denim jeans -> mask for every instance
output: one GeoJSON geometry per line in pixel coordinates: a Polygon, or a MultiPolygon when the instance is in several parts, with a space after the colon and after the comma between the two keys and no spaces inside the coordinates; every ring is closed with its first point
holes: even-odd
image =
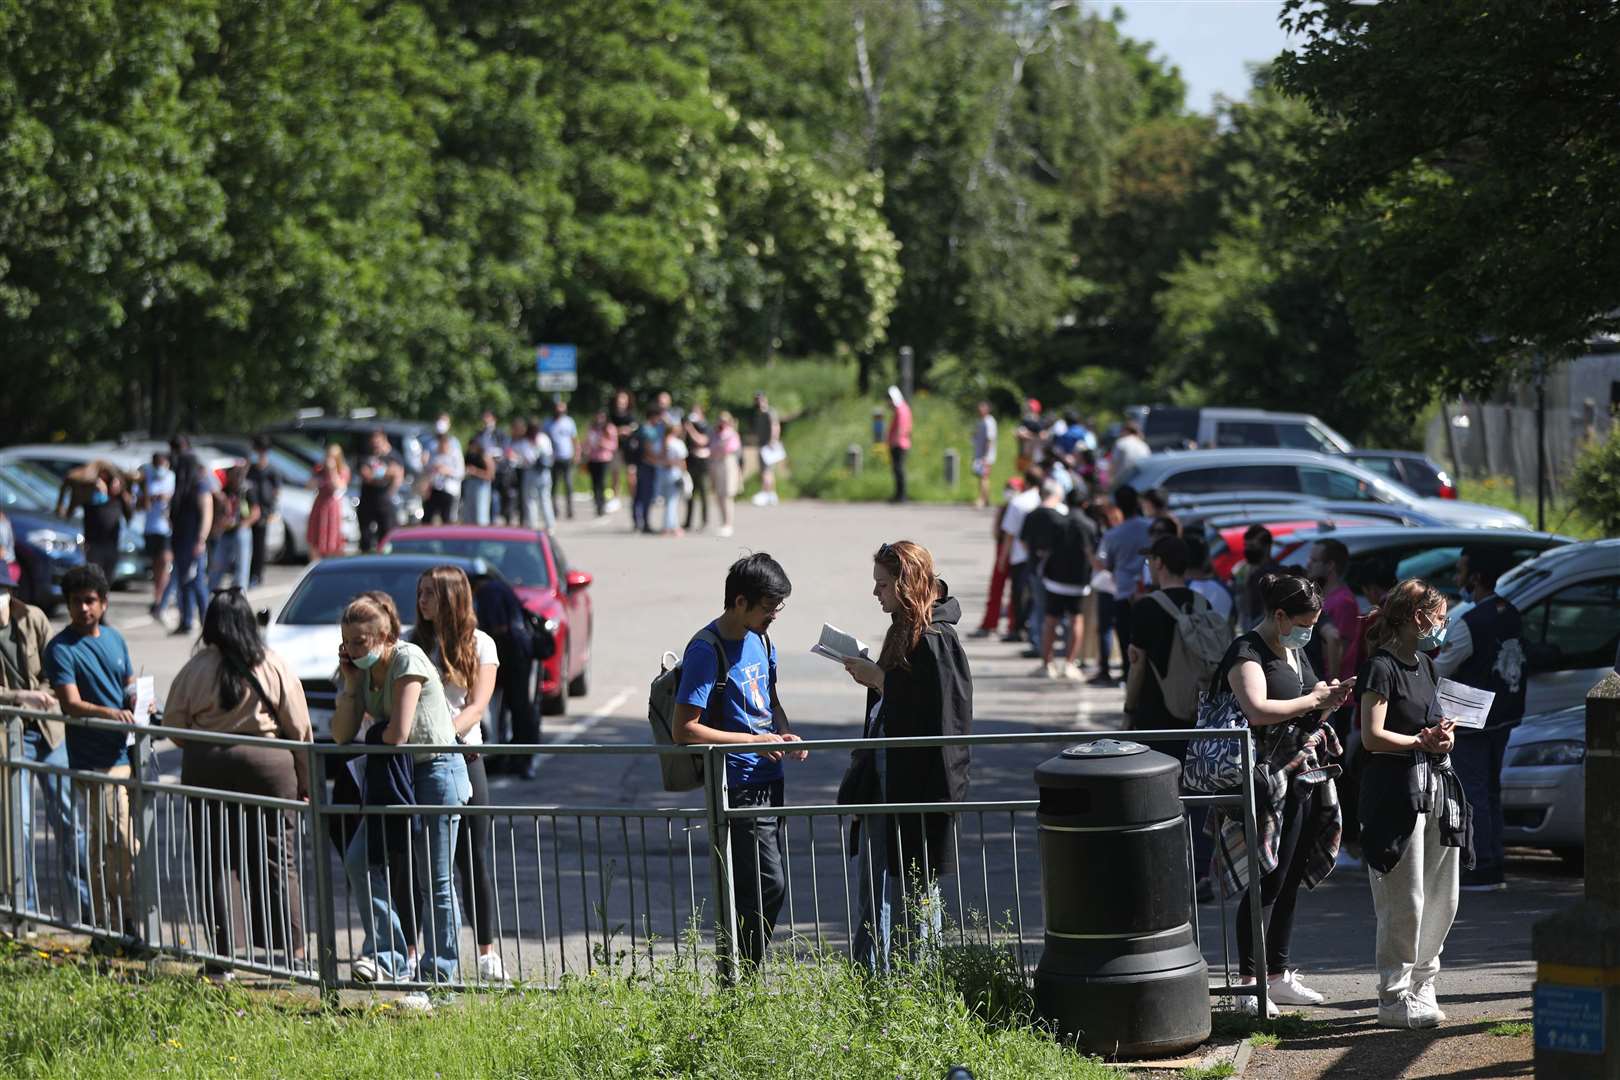
{"type": "MultiPolygon", "coordinates": [[[[26,903],[29,911],[39,912],[37,850],[33,814],[36,800],[42,802],[57,851],[57,864],[62,872],[67,890],[62,895],[64,914],[69,921],[88,922],[91,914],[87,853],[84,831],[75,820],[71,781],[65,776],[38,774],[38,788],[33,787],[31,774],[23,773],[27,784],[21,808],[21,830],[27,847],[26,873],[26,903]]],[[[32,725],[25,725],[23,732],[24,760],[64,768],[69,767],[65,740],[52,749],[41,731],[32,725]]]]}
{"type": "Polygon", "coordinates": [[[232,584],[245,589],[248,585],[252,554],[252,532],[250,528],[240,527],[223,534],[210,545],[209,555],[210,569],[208,584],[210,590],[220,589],[227,575],[232,577],[232,584]]]}
{"type": "Polygon", "coordinates": [[[200,620],[206,610],[208,599],[207,583],[208,560],[206,551],[200,555],[195,553],[195,539],[175,542],[173,573],[158,606],[160,611],[166,608],[171,596],[176,596],[181,620],[180,628],[190,630],[195,618],[200,620]]]}
{"type": "Polygon", "coordinates": [[[470,475],[464,478],[462,486],[461,517],[463,524],[489,525],[491,518],[492,487],[489,481],[470,475]]]}
{"type": "MultiPolygon", "coordinates": [[[[888,865],[891,819],[887,814],[861,817],[860,849],[856,856],[860,911],[853,947],[855,962],[875,972],[888,972],[895,958],[896,946],[903,957],[915,960],[918,948],[938,941],[942,932],[943,905],[937,878],[907,882],[904,874],[889,872],[888,865]]],[[[913,863],[921,874],[921,852],[913,863]]]]}
{"type": "MultiPolygon", "coordinates": [[[[780,815],[733,819],[729,826],[739,955],[744,962],[758,965],[762,960],[786,896],[785,852],[786,840],[783,819],[780,815]]],[[[784,805],[785,784],[781,779],[764,783],[736,786],[729,790],[730,807],[736,808],[784,805]]]]}
{"type": "Polygon", "coordinates": [[[521,483],[524,527],[552,529],[556,523],[551,498],[552,477],[550,467],[536,465],[524,470],[521,483]]]}
{"type": "Polygon", "coordinates": [[[658,479],[658,468],[649,464],[637,464],[635,475],[636,479],[634,498],[632,502],[632,527],[644,531],[650,529],[650,514],[652,505],[657,495],[658,479]]]}
{"type": "Polygon", "coordinates": [[[681,481],[681,470],[667,468],[659,470],[658,479],[658,496],[663,499],[663,531],[672,532],[680,526],[679,512],[683,488],[681,481]]]}
{"type": "Polygon", "coordinates": [[[1481,731],[1458,730],[1450,757],[1473,813],[1473,835],[1476,864],[1473,870],[1462,870],[1462,883],[1466,885],[1498,884],[1504,880],[1503,817],[1501,778],[1507,742],[1512,728],[1499,727],[1481,731]]]}
{"type": "MultiPolygon", "coordinates": [[[[460,814],[421,815],[412,820],[412,863],[420,889],[430,897],[425,920],[420,979],[424,981],[454,981],[459,971],[459,914],[452,873],[460,814]]],[[[406,872],[404,866],[368,866],[367,829],[362,825],[351,840],[343,858],[351,890],[362,910],[362,955],[374,957],[381,972],[392,979],[407,975],[407,954],[414,942],[406,941],[391,900],[390,874],[406,872]]],[[[464,757],[445,753],[415,764],[414,775],[416,800],[423,805],[465,805],[472,796],[464,757]]]]}
{"type": "Polygon", "coordinates": [[[1043,640],[1046,605],[1046,592],[1043,581],[1044,559],[1038,561],[1031,559],[1029,564],[1032,568],[1028,587],[1029,605],[1029,615],[1026,626],[1028,640],[1035,649],[1039,650],[1043,640]]]}

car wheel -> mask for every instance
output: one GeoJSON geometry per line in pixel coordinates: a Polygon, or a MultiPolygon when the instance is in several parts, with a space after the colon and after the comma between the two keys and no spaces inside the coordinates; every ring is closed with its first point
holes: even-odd
{"type": "Polygon", "coordinates": [[[1565,847],[1552,849],[1553,854],[1561,860],[1566,868],[1574,872],[1584,872],[1585,852],[1584,847],[1565,847]]]}
{"type": "Polygon", "coordinates": [[[585,666],[567,685],[567,695],[573,697],[583,697],[589,693],[590,673],[590,663],[588,659],[585,666]]]}

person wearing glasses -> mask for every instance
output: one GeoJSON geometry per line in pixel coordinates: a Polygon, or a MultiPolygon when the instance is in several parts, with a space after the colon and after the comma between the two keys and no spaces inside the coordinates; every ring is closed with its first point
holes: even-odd
{"type": "MultiPolygon", "coordinates": [[[[726,577],[723,613],[698,632],[684,652],[672,736],[677,744],[732,744],[750,747],[726,754],[726,777],[731,808],[784,806],[784,756],[802,762],[808,753],[789,750],[784,744],[801,741],[791,730],[777,693],[777,654],[767,635],[791,592],[791,584],[782,566],[768,554],[757,553],[734,562],[726,577]]],[[[760,963],[786,895],[784,819],[775,815],[732,819],[730,829],[740,957],[751,966],[760,963]]]]}
{"type": "MultiPolygon", "coordinates": [[[[962,610],[937,574],[929,550],[909,541],[882,544],[873,557],[873,595],[891,621],[877,662],[861,657],[845,659],[845,668],[857,683],[867,688],[865,738],[970,735],[972,727],[972,674],[956,630],[962,610]]],[[[874,971],[887,971],[897,943],[903,952],[939,937],[942,909],[937,879],[954,871],[954,817],[947,813],[862,816],[857,823],[856,852],[861,914],[854,945],[855,961],[874,971]]],[[[966,745],[852,752],[851,767],[839,789],[840,803],[952,803],[966,798],[969,778],[969,749],[966,745]]]]}

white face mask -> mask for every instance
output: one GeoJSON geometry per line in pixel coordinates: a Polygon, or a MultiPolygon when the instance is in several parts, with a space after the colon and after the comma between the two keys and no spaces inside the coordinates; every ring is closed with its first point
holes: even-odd
{"type": "Polygon", "coordinates": [[[435,424],[435,430],[437,434],[443,435],[448,433],[450,428],[449,420],[440,418],[435,424]]]}

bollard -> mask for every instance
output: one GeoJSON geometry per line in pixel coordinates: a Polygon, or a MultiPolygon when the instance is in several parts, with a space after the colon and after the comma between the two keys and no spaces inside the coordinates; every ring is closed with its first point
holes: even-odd
{"type": "Polygon", "coordinates": [[[944,481],[947,488],[955,489],[958,485],[960,478],[960,454],[955,448],[945,450],[943,463],[944,481]]]}
{"type": "Polygon", "coordinates": [[[846,468],[851,475],[857,476],[861,474],[863,466],[863,449],[859,443],[850,443],[846,452],[846,468]]]}
{"type": "Polygon", "coordinates": [[[1581,1080],[1620,1076],[1620,1005],[1611,1006],[1620,996],[1620,831],[1620,688],[1620,673],[1611,672],[1586,697],[1586,756],[1585,761],[1586,839],[1585,897],[1579,903],[1534,925],[1531,951],[1537,967],[1534,995],[1534,1060],[1536,1076],[1551,1080],[1581,1080]]]}

